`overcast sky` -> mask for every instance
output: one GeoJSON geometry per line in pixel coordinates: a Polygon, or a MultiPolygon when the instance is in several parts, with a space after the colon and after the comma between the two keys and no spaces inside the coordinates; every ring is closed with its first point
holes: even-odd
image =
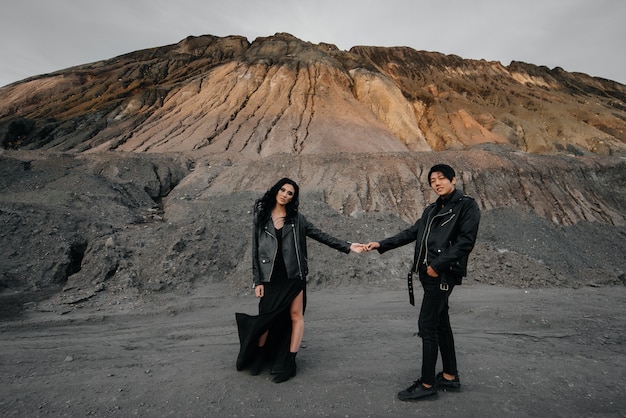
{"type": "Polygon", "coordinates": [[[251,41],[260,36],[270,36],[278,32],[287,32],[305,41],[333,43],[345,51],[356,45],[383,46],[406,46],[416,49],[459,55],[463,58],[492,60],[507,65],[513,60],[554,68],[558,66],[570,72],[581,72],[626,84],[626,1],[620,0],[280,0],[3,0],[0,10],[0,86],[32,76],[109,58],[137,50],[176,43],[190,35],[243,36],[251,41]]]}

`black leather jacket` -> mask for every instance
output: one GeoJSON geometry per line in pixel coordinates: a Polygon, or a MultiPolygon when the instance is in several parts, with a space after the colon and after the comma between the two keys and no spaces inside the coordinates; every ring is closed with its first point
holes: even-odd
{"type": "MultiPolygon", "coordinates": [[[[318,229],[301,214],[295,218],[286,221],[282,231],[282,253],[289,279],[306,279],[308,272],[306,237],[310,237],[332,248],[346,253],[350,253],[350,243],[333,237],[318,229]]],[[[269,282],[271,277],[278,246],[277,242],[276,231],[270,218],[264,225],[260,225],[255,217],[252,249],[253,253],[253,280],[255,286],[264,282],[269,282]]]]}
{"type": "Polygon", "coordinates": [[[444,201],[440,198],[425,209],[420,219],[409,228],[395,235],[380,242],[379,252],[381,253],[416,241],[413,271],[425,274],[425,269],[429,265],[439,274],[448,279],[450,284],[460,284],[462,277],[467,274],[467,267],[468,257],[474,246],[476,240],[480,219],[480,211],[474,199],[466,195],[460,190],[456,189],[449,198],[444,201]]]}

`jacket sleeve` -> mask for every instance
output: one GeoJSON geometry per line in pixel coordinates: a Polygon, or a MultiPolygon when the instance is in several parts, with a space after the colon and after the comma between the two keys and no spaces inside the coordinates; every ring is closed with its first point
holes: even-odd
{"type": "Polygon", "coordinates": [[[419,227],[418,222],[415,223],[415,224],[391,237],[385,239],[379,242],[380,246],[377,250],[381,254],[387,251],[403,246],[412,242],[416,241],[417,233],[419,227]]]}
{"type": "Polygon", "coordinates": [[[310,222],[302,215],[300,215],[300,221],[305,231],[307,236],[319,242],[339,251],[346,253],[350,253],[350,243],[344,240],[338,239],[322,231],[316,227],[310,222]]]}
{"type": "MultiPolygon", "coordinates": [[[[462,268],[464,270],[467,259],[474,246],[477,236],[480,219],[480,211],[477,204],[473,199],[470,198],[464,201],[467,202],[461,206],[460,216],[461,220],[458,225],[458,230],[455,238],[451,243],[451,245],[429,264],[439,273],[450,271],[451,267],[454,263],[459,264],[463,264],[462,268]]],[[[459,274],[466,275],[464,271],[459,274]]]]}

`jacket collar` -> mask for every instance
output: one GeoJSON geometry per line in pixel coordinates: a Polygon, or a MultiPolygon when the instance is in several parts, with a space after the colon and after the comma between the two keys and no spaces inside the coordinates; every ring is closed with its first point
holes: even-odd
{"type": "Polygon", "coordinates": [[[459,201],[464,195],[464,194],[461,190],[457,189],[455,189],[451,194],[445,197],[446,198],[439,197],[436,202],[436,207],[441,209],[442,208],[449,206],[451,203],[455,203],[459,201]]]}

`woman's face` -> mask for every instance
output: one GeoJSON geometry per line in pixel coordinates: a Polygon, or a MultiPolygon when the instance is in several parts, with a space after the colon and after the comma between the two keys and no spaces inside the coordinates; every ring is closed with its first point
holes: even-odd
{"type": "Polygon", "coordinates": [[[276,196],[276,200],[277,204],[285,206],[292,201],[295,191],[294,187],[291,184],[285,183],[279,190],[276,196]]]}

